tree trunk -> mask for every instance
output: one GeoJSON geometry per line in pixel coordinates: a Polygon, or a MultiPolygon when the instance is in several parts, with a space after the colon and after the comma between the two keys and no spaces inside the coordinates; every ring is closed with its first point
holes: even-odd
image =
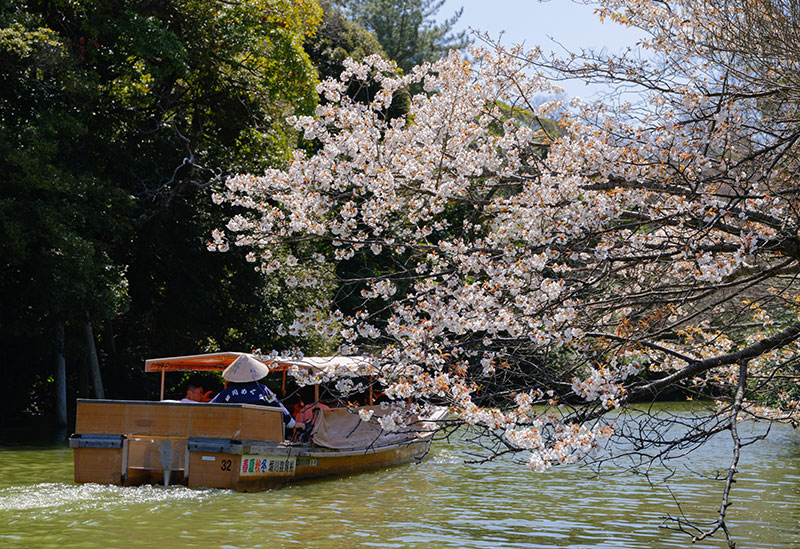
{"type": "Polygon", "coordinates": [[[114,356],[116,353],[115,340],[113,323],[112,319],[106,322],[106,328],[104,338],[105,350],[109,356],[114,356]]]}
{"type": "Polygon", "coordinates": [[[94,398],[100,399],[104,399],[104,391],[94,337],[90,320],[87,312],[84,328],[85,341],[89,357],[89,362],[94,398]]]}
{"type": "Polygon", "coordinates": [[[78,396],[81,398],[89,398],[89,364],[90,360],[87,352],[78,363],[78,396]]]}
{"type": "Polygon", "coordinates": [[[56,385],[56,405],[57,421],[60,426],[67,426],[67,420],[66,378],[66,368],[64,354],[64,325],[62,321],[58,321],[56,327],[56,373],[55,377],[56,385]]]}

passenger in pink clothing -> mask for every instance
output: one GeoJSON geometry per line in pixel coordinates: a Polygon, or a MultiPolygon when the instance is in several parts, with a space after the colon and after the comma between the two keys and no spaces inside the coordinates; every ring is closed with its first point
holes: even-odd
{"type": "Polygon", "coordinates": [[[318,402],[306,405],[301,396],[300,400],[296,406],[296,411],[294,415],[295,422],[299,424],[303,423],[306,427],[305,431],[296,429],[293,434],[293,440],[298,440],[307,439],[313,426],[314,414],[314,410],[329,410],[330,407],[321,402],[318,402]]]}
{"type": "Polygon", "coordinates": [[[315,409],[328,410],[331,408],[322,402],[318,402],[306,405],[301,398],[300,402],[298,403],[297,410],[295,413],[295,421],[300,422],[310,422],[313,418],[313,413],[315,409]]]}

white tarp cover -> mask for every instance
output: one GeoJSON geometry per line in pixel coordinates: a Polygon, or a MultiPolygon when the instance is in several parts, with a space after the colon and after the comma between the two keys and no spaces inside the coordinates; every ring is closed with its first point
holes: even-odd
{"type": "Polygon", "coordinates": [[[322,374],[326,376],[352,377],[365,376],[385,376],[412,375],[415,369],[407,365],[399,365],[391,363],[383,363],[366,356],[329,356],[327,357],[305,357],[301,359],[293,360],[273,359],[266,357],[258,357],[272,368],[271,364],[278,364],[284,366],[292,366],[306,370],[313,374],[322,374]]]}
{"type": "Polygon", "coordinates": [[[399,431],[383,431],[374,419],[379,416],[391,413],[391,409],[383,410],[380,405],[374,406],[365,406],[358,409],[374,410],[373,419],[369,422],[362,421],[358,413],[348,408],[341,408],[326,410],[320,410],[313,429],[311,439],[314,444],[327,448],[344,450],[385,446],[391,444],[408,441],[430,435],[430,431],[425,429],[428,425],[414,421],[417,418],[411,418],[410,425],[399,431]]]}
{"type": "MultiPolygon", "coordinates": [[[[371,362],[367,357],[362,357],[358,356],[354,357],[335,356],[331,357],[306,357],[296,360],[276,360],[273,362],[297,367],[307,369],[316,374],[319,373],[331,376],[339,376],[352,377],[372,373],[371,362]]],[[[267,359],[263,360],[267,363],[271,362],[267,359]]]]}

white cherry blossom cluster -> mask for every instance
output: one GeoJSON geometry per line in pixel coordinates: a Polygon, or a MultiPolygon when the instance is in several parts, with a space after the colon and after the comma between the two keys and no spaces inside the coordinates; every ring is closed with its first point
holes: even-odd
{"type": "Polygon", "coordinates": [[[623,384],[626,379],[640,371],[639,365],[633,361],[626,361],[618,364],[614,357],[609,365],[591,369],[590,375],[584,379],[574,378],[572,384],[572,390],[578,395],[590,402],[600,400],[605,410],[617,407],[619,397],[625,394],[623,384]]]}
{"type": "MultiPolygon", "coordinates": [[[[566,398],[609,409],[625,403],[627,388],[642,369],[678,371],[690,362],[731,353],[745,341],[721,326],[738,322],[731,294],[760,286],[759,272],[792,267],[778,249],[797,222],[795,193],[781,192],[797,169],[789,157],[756,162],[758,150],[769,150],[770,134],[757,134],[761,114],[754,98],[720,103],[716,69],[703,52],[701,14],[686,0],[673,13],[657,2],[618,0],[601,2],[599,15],[642,26],[649,34],[643,46],[670,59],[669,70],[624,58],[612,67],[622,79],[665,84],[646,91],[641,104],[548,101],[535,108],[537,97],[559,91],[546,77],[546,70],[570,73],[572,60],[546,60],[539,51],[472,49],[469,63],[457,52],[401,75],[379,56],[346,63],[342,77],[321,82],[317,90],[324,100],[313,115],[291,119],[303,138],[316,142],[313,155],[298,151],[285,169],[269,169],[263,176],[235,175],[213,199],[241,209],[223,231],[214,231],[209,247],[223,252],[230,243],[248,248],[249,256],[265,273],[280,273],[296,288],[314,287],[336,276],[336,265],[380,264],[371,274],[351,274],[336,281],[361,303],[346,314],[338,303],[320,303],[318,309],[298,311],[285,333],[296,337],[314,333],[340,339],[343,353],[369,353],[377,359],[370,370],[391,399],[446,404],[463,423],[504,432],[509,445],[532,451],[531,466],[539,470],[586,453],[607,431],[577,427],[549,408],[540,412],[536,406],[566,398]],[[422,89],[412,95],[408,114],[390,120],[387,110],[397,92],[422,89]],[[346,95],[350,83],[376,82],[375,96],[362,103],[346,95]],[[491,399],[485,393],[510,379],[519,385],[491,399]],[[560,395],[547,394],[547,383],[560,376],[560,395]],[[573,365],[547,375],[540,373],[561,360],[573,365]],[[535,421],[543,421],[551,436],[543,437],[535,421]],[[557,124],[539,117],[558,114],[557,124]],[[583,364],[602,364],[585,371],[583,364]]],[[[775,311],[764,309],[754,317],[764,328],[752,332],[756,342],[774,322],[775,311]]],[[[378,419],[387,430],[399,427],[403,412],[378,419]]],[[[704,373],[730,383],[735,370],[729,367],[704,373]]],[[[775,302],[791,302],[791,283],[775,293],[775,302]]],[[[295,371],[300,383],[322,382],[322,377],[295,371]]],[[[342,380],[343,393],[353,389],[342,380]]]]}

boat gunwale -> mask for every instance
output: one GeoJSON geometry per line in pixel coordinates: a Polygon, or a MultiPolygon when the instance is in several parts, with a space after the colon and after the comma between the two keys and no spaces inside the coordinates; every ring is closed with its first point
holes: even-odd
{"type": "Polygon", "coordinates": [[[88,402],[93,403],[112,403],[138,405],[165,405],[172,406],[176,405],[185,406],[193,406],[236,407],[242,407],[250,409],[257,409],[262,410],[270,407],[256,404],[216,402],[212,403],[208,402],[182,402],[178,400],[160,400],[156,401],[142,400],[129,400],[107,399],[92,399],[80,398],[75,400],[78,403],[88,402]]]}

